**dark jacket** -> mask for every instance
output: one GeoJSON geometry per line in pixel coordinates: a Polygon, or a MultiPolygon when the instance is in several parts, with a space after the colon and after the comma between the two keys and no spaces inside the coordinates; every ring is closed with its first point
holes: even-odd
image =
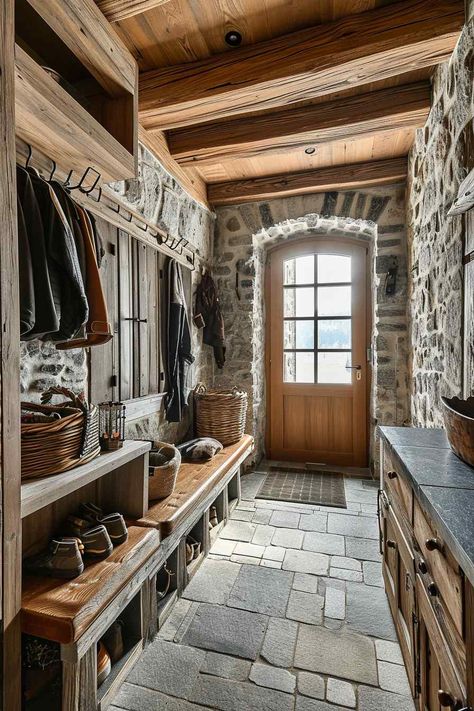
{"type": "Polygon", "coordinates": [[[213,347],[215,360],[218,368],[222,368],[225,362],[225,353],[224,322],[220,307],[219,300],[215,283],[210,274],[206,273],[202,277],[201,281],[197,288],[196,294],[194,320],[195,324],[203,326],[203,342],[213,347]]]}
{"type": "Polygon", "coordinates": [[[187,394],[186,389],[186,382],[189,366],[195,361],[191,351],[191,337],[187,312],[187,306],[184,291],[181,267],[175,260],[170,259],[168,265],[168,281],[167,285],[168,295],[167,332],[167,387],[168,391],[166,403],[166,417],[169,422],[180,422],[183,417],[187,394]]]}
{"type": "Polygon", "coordinates": [[[23,314],[30,313],[30,318],[33,322],[29,330],[24,329],[22,333],[22,340],[40,338],[51,332],[57,331],[59,327],[59,316],[51,282],[52,277],[47,254],[42,216],[30,175],[25,169],[18,166],[16,171],[17,177],[17,190],[19,209],[19,258],[21,271],[31,270],[33,277],[33,294],[27,289],[21,289],[20,296],[20,307],[23,314]],[[21,233],[26,231],[28,249],[21,233]]]}

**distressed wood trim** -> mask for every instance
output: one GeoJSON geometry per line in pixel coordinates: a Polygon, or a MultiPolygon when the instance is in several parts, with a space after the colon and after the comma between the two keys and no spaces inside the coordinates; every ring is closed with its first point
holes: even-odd
{"type": "Polygon", "coordinates": [[[344,90],[350,82],[354,87],[443,62],[450,56],[456,44],[464,19],[463,1],[459,0],[404,0],[362,13],[348,16],[333,22],[299,31],[277,38],[194,62],[146,72],[140,78],[139,106],[140,120],[145,127],[162,130],[273,108],[344,90]]]}
{"type": "Polygon", "coordinates": [[[232,159],[243,159],[289,152],[316,144],[372,136],[383,131],[420,127],[424,125],[431,106],[431,82],[425,81],[399,86],[391,87],[354,96],[345,96],[322,103],[310,105],[296,105],[291,109],[263,112],[257,115],[225,121],[205,123],[168,132],[167,139],[171,154],[182,165],[200,165],[213,164],[232,159]]]}
{"type": "Polygon", "coordinates": [[[330,190],[340,190],[364,186],[392,184],[406,180],[407,172],[407,157],[398,158],[322,168],[320,169],[287,174],[283,174],[251,179],[209,184],[208,189],[208,198],[210,203],[215,206],[222,205],[237,204],[246,202],[273,198],[279,196],[285,196],[330,190]]]}
{"type": "Polygon", "coordinates": [[[97,6],[110,22],[117,22],[143,13],[169,2],[169,0],[96,0],[97,6]]]}

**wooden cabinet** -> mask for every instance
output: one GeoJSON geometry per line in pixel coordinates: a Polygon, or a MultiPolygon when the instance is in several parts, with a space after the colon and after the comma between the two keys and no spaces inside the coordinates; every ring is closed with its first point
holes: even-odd
{"type": "Polygon", "coordinates": [[[470,710],[473,703],[474,627],[473,588],[465,578],[457,561],[427,514],[405,475],[397,465],[388,445],[382,447],[382,465],[379,513],[383,561],[383,575],[387,594],[410,684],[419,711],[441,711],[446,708],[470,710]]]}

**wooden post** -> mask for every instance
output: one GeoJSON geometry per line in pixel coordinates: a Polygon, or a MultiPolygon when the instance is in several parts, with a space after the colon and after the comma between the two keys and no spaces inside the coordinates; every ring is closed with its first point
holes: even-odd
{"type": "Polygon", "coordinates": [[[0,10],[0,124],[0,269],[0,429],[1,543],[0,549],[2,578],[1,612],[2,616],[2,677],[5,681],[1,696],[4,710],[20,708],[21,679],[20,674],[20,635],[19,612],[21,604],[21,573],[20,462],[19,420],[19,316],[16,196],[15,155],[14,72],[14,0],[3,0],[0,10]]]}

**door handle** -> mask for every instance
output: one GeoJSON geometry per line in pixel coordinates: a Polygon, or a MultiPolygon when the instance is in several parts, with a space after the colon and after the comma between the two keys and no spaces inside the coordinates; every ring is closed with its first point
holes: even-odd
{"type": "Polygon", "coordinates": [[[346,365],[345,368],[348,369],[361,370],[361,365],[357,365],[353,366],[346,365]]]}

